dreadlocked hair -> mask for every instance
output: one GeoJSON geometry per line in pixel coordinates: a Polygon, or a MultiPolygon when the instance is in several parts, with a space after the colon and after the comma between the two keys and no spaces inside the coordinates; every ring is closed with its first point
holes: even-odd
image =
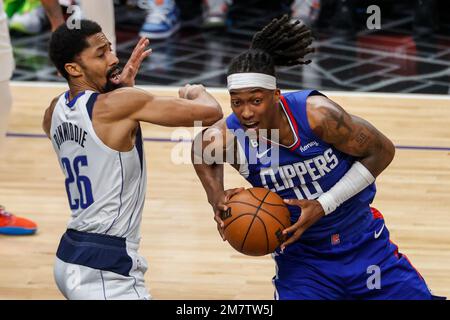
{"type": "Polygon", "coordinates": [[[236,73],[261,73],[275,76],[275,66],[289,66],[309,64],[311,60],[302,60],[306,55],[315,51],[310,46],[313,40],[311,30],[302,22],[298,20],[292,23],[287,15],[278,19],[274,19],[253,37],[250,49],[244,52],[233,59],[228,69],[228,75],[236,73]]]}

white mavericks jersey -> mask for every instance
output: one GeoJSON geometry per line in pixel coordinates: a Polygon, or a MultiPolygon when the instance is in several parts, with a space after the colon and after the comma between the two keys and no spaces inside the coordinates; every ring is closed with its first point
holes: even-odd
{"type": "Polygon", "coordinates": [[[140,127],[137,134],[135,145],[131,151],[125,152],[115,151],[104,144],[96,134],[91,121],[94,104],[98,94],[92,91],[80,92],[72,101],[68,100],[69,96],[68,92],[60,96],[53,113],[51,125],[51,139],[61,167],[66,178],[65,185],[69,203],[72,213],[67,228],[78,231],[125,238],[133,242],[140,242],[140,225],[146,191],[146,167],[140,127]]]}

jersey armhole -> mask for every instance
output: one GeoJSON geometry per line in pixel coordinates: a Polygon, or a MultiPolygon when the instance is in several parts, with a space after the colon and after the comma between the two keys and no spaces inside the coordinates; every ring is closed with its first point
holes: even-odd
{"type": "Polygon", "coordinates": [[[308,136],[310,138],[313,140],[318,140],[323,141],[322,139],[315,134],[311,127],[308,119],[307,108],[307,99],[312,96],[321,96],[326,97],[326,95],[325,95],[320,92],[316,90],[310,90],[310,91],[306,96],[303,104],[301,104],[300,112],[301,114],[301,125],[304,131],[308,136]]]}

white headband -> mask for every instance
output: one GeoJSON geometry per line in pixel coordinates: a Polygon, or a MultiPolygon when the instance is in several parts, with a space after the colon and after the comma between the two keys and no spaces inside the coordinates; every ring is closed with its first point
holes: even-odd
{"type": "Polygon", "coordinates": [[[251,88],[254,87],[262,88],[271,90],[275,90],[277,87],[276,82],[276,78],[270,75],[259,73],[236,73],[228,76],[227,79],[227,87],[229,91],[235,89],[251,88]]]}

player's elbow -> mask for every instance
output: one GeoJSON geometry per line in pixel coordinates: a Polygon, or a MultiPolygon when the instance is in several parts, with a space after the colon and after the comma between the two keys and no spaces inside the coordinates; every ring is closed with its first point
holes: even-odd
{"type": "Polygon", "coordinates": [[[394,158],[395,154],[395,147],[392,141],[386,138],[384,142],[383,140],[383,145],[382,149],[383,157],[385,161],[386,165],[386,167],[391,163],[394,158]]]}
{"type": "Polygon", "coordinates": [[[216,106],[216,107],[213,108],[211,107],[207,114],[206,114],[204,119],[203,120],[203,125],[206,126],[210,126],[217,122],[218,121],[223,118],[223,113],[221,109],[221,108],[216,106]]]}

